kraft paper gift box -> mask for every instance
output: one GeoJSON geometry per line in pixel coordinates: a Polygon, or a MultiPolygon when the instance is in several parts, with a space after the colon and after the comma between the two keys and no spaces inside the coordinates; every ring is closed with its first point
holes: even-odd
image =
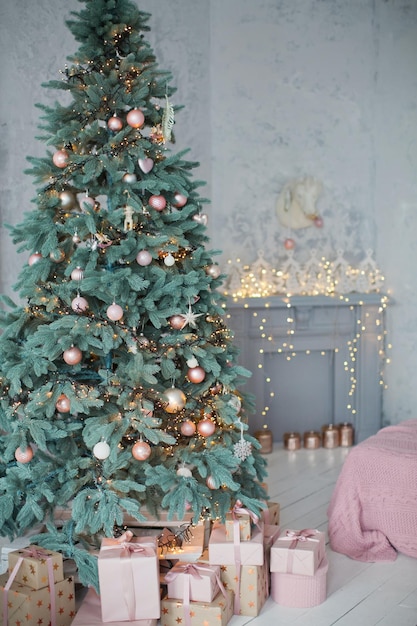
{"type": "Polygon", "coordinates": [[[237,575],[236,565],[227,565],[221,566],[221,579],[225,588],[233,591],[235,595],[234,608],[234,613],[247,616],[257,616],[265,603],[269,595],[269,573],[267,563],[261,566],[245,565],[240,568],[240,581],[237,575]]]}
{"type": "Polygon", "coordinates": [[[1,549],[0,570],[0,574],[6,573],[8,570],[8,554],[13,551],[30,546],[30,537],[18,537],[6,545],[3,545],[1,549]]]}
{"type": "Polygon", "coordinates": [[[325,556],[321,562],[314,576],[275,572],[271,573],[271,598],[278,604],[286,607],[295,608],[310,608],[318,605],[325,601],[327,594],[327,581],[328,563],[325,556]]]}
{"type": "Polygon", "coordinates": [[[75,616],[75,602],[74,583],[72,578],[65,579],[54,584],[54,597],[52,598],[48,586],[35,590],[14,580],[7,591],[6,588],[10,582],[6,573],[0,576],[0,587],[2,598],[0,604],[0,625],[5,626],[38,626],[42,624],[48,626],[51,622],[51,612],[54,612],[56,626],[70,626],[75,616]],[[7,605],[7,617],[4,613],[7,605]]]}
{"type": "Polygon", "coordinates": [[[240,541],[248,541],[251,539],[252,525],[258,523],[258,516],[251,511],[243,507],[240,501],[238,500],[232,509],[232,510],[226,513],[225,521],[226,537],[229,541],[234,541],[235,533],[239,532],[240,536],[240,541]]]}
{"type": "MultiPolygon", "coordinates": [[[[70,626],[103,626],[103,623],[101,615],[101,605],[100,598],[92,587],[90,588],[85,596],[74,620],[70,626]]],[[[157,619],[141,619],[139,620],[134,620],[129,622],[123,621],[106,622],[106,626],[157,626],[157,619]]]]}
{"type": "Polygon", "coordinates": [[[268,501],[265,508],[261,511],[261,520],[267,525],[272,525],[279,526],[280,520],[280,504],[277,502],[272,502],[268,501]]]}
{"type": "Polygon", "coordinates": [[[19,561],[20,565],[14,580],[35,590],[45,587],[48,583],[48,568],[52,568],[54,582],[62,581],[64,577],[63,570],[63,559],[60,553],[54,552],[35,545],[31,545],[26,548],[22,548],[8,553],[8,570],[10,574],[19,561]]]}
{"type": "MultiPolygon", "coordinates": [[[[226,539],[226,531],[224,525],[219,524],[213,527],[208,546],[210,564],[225,565],[234,565],[236,561],[235,548],[235,543],[226,539]]],[[[239,543],[238,548],[240,555],[240,561],[242,565],[264,565],[264,548],[263,541],[264,537],[263,528],[263,524],[259,524],[259,527],[255,527],[252,532],[252,536],[250,540],[239,543]]]]}
{"type": "Polygon", "coordinates": [[[192,601],[204,602],[211,603],[220,590],[221,581],[220,572],[220,566],[216,565],[208,565],[201,563],[190,563],[186,564],[178,563],[165,575],[164,583],[167,584],[167,596],[172,599],[184,600],[186,595],[192,601]]]}
{"type": "Polygon", "coordinates": [[[280,534],[280,527],[276,525],[270,525],[264,524],[264,545],[265,551],[269,554],[272,546],[278,538],[280,534]]]}
{"type": "Polygon", "coordinates": [[[166,597],[162,599],[161,606],[161,626],[178,626],[179,624],[183,626],[226,626],[233,615],[233,592],[226,590],[224,596],[221,591],[211,603],[190,602],[189,607],[185,606],[183,602],[166,597]]]}
{"type": "Polygon", "coordinates": [[[102,622],[129,621],[144,619],[159,619],[160,612],[159,565],[157,551],[157,543],[155,537],[133,537],[132,533],[128,531],[117,539],[103,538],[98,558],[98,569],[102,615],[102,622]]]}
{"type": "Polygon", "coordinates": [[[270,554],[270,571],[275,572],[288,573],[313,576],[317,570],[325,554],[325,537],[324,533],[314,529],[305,529],[303,530],[287,530],[282,532],[279,537],[272,546],[270,554]]]}

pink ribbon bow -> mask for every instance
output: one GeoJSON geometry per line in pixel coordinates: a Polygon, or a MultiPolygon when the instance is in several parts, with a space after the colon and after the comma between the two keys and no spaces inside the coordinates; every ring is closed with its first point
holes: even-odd
{"type": "Polygon", "coordinates": [[[217,572],[212,570],[211,568],[203,565],[187,563],[185,564],[176,565],[175,568],[166,574],[165,579],[167,583],[173,582],[179,574],[185,574],[184,578],[183,595],[183,604],[185,623],[186,626],[191,626],[191,614],[190,607],[191,577],[202,579],[201,572],[214,572],[217,583],[223,595],[225,596],[226,592],[224,587],[217,572]]]}
{"type": "MultiPolygon", "coordinates": [[[[286,538],[291,539],[291,542],[289,546],[290,551],[295,549],[299,541],[302,542],[308,541],[316,536],[317,532],[315,529],[305,529],[298,531],[286,530],[286,538]]],[[[293,565],[293,553],[289,551],[288,555],[287,568],[287,573],[292,573],[293,565]]]]}
{"type": "Polygon", "coordinates": [[[123,586],[124,593],[123,594],[129,617],[131,621],[135,620],[136,610],[136,603],[135,584],[131,559],[132,554],[142,557],[155,557],[157,552],[149,545],[132,542],[133,534],[131,531],[126,531],[123,535],[113,540],[113,542],[101,547],[102,550],[120,550],[120,560],[122,568],[123,586]]]}
{"type": "Polygon", "coordinates": [[[25,557],[35,558],[37,560],[46,560],[48,575],[48,584],[50,596],[50,611],[51,617],[50,622],[51,626],[56,626],[56,607],[54,581],[53,561],[49,553],[34,546],[30,546],[19,551],[25,555],[19,557],[14,567],[4,588],[3,601],[3,608],[4,626],[8,626],[9,622],[8,617],[8,594],[12,584],[25,557]]]}
{"type": "Polygon", "coordinates": [[[238,615],[240,614],[240,599],[241,577],[241,566],[240,541],[240,530],[239,517],[245,514],[249,515],[254,524],[258,525],[259,518],[256,514],[248,509],[243,507],[241,501],[237,500],[231,511],[233,522],[234,560],[235,558],[236,576],[236,591],[234,595],[234,613],[238,615]]]}
{"type": "Polygon", "coordinates": [[[239,500],[237,500],[231,511],[233,520],[238,520],[238,518],[244,514],[248,515],[255,525],[257,525],[259,521],[259,517],[252,511],[242,506],[242,502],[239,500]]]}

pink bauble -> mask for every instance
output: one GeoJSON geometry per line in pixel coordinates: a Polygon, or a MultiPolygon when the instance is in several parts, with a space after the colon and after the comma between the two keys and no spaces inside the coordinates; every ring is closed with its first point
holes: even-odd
{"type": "Polygon", "coordinates": [[[196,424],[190,420],[185,420],[181,425],[180,430],[182,435],[189,437],[193,436],[195,434],[196,430],[196,424]]]}
{"type": "Polygon", "coordinates": [[[214,432],[216,427],[214,422],[210,419],[202,419],[197,425],[197,429],[200,435],[206,437],[211,436],[214,432]]]}
{"type": "Polygon", "coordinates": [[[214,264],[206,267],[206,270],[205,270],[207,274],[208,275],[215,279],[219,277],[221,272],[221,271],[218,265],[214,264]]]}
{"type": "Polygon", "coordinates": [[[109,444],[105,441],[101,441],[97,443],[96,443],[93,448],[93,453],[96,458],[100,460],[104,460],[108,458],[110,454],[110,448],[109,444]]]}
{"type": "Polygon", "coordinates": [[[89,308],[89,304],[87,300],[82,296],[78,296],[73,299],[71,303],[71,307],[75,312],[80,313],[84,312],[89,308]]]}
{"type": "Polygon", "coordinates": [[[122,119],[116,116],[112,116],[107,122],[107,125],[109,129],[115,132],[119,131],[123,128],[123,123],[122,119]]]}
{"type": "Polygon", "coordinates": [[[213,490],[217,488],[217,486],[214,478],[212,477],[214,476],[208,476],[206,480],[206,483],[209,488],[209,489],[213,490]]]}
{"type": "Polygon", "coordinates": [[[33,448],[32,450],[31,446],[27,446],[25,450],[19,447],[16,450],[14,454],[16,460],[21,463],[25,464],[31,461],[34,455],[33,448]]]}
{"type": "Polygon", "coordinates": [[[114,303],[108,307],[106,312],[109,319],[113,321],[118,321],[122,319],[123,317],[123,310],[121,306],[115,303],[114,303]]]}
{"type": "Polygon", "coordinates": [[[181,208],[184,207],[187,202],[187,197],[184,195],[180,193],[175,193],[174,198],[173,206],[177,208],[181,208]]]}
{"type": "Polygon", "coordinates": [[[193,367],[188,369],[187,376],[189,381],[197,384],[203,382],[207,373],[204,370],[201,366],[196,366],[198,367],[193,367]]]}
{"type": "Polygon", "coordinates": [[[57,411],[61,413],[66,413],[70,412],[70,401],[68,397],[64,394],[61,394],[58,398],[58,399],[55,406],[56,406],[57,411]]]}
{"type": "Polygon", "coordinates": [[[169,318],[169,323],[171,327],[175,330],[181,330],[184,328],[185,322],[184,317],[180,315],[174,315],[169,318]]]}
{"type": "Polygon", "coordinates": [[[92,197],[87,195],[84,195],[80,197],[79,202],[82,209],[88,208],[89,207],[94,208],[95,204],[95,198],[92,197]],[[83,206],[87,204],[87,207],[83,206]]]}
{"type": "Polygon", "coordinates": [[[136,182],[137,181],[137,177],[136,174],[127,172],[127,173],[124,174],[122,179],[123,181],[124,182],[128,184],[132,184],[136,182]]]}
{"type": "Polygon", "coordinates": [[[56,151],[53,155],[52,159],[55,166],[59,168],[65,168],[68,164],[69,160],[69,156],[68,152],[64,149],[63,149],[56,151]]]}
{"type": "Polygon", "coordinates": [[[151,195],[148,202],[151,207],[158,211],[163,211],[165,208],[167,203],[165,197],[161,195],[151,195]]]}
{"type": "Polygon", "coordinates": [[[322,228],[324,223],[322,218],[318,216],[314,220],[314,225],[318,228],[322,228]]]}
{"type": "Polygon", "coordinates": [[[212,387],[211,387],[209,391],[212,396],[218,395],[222,390],[222,386],[221,383],[217,383],[212,387]]]}
{"type": "Polygon", "coordinates": [[[42,259],[42,255],[40,253],[36,252],[29,257],[28,262],[29,266],[31,266],[38,262],[38,261],[42,259]]]}
{"type": "Polygon", "coordinates": [[[143,461],[149,458],[151,452],[151,448],[147,442],[141,441],[137,441],[132,448],[132,455],[136,460],[143,461]]]}
{"type": "Polygon", "coordinates": [[[140,109],[131,109],[133,110],[129,111],[126,117],[126,120],[129,125],[134,128],[139,128],[144,124],[145,118],[144,114],[143,113],[140,109]]]}
{"type": "Polygon", "coordinates": [[[291,238],[286,238],[284,242],[284,248],[287,250],[291,250],[295,248],[295,241],[291,238]]]}
{"type": "Polygon", "coordinates": [[[137,263],[141,266],[148,266],[152,261],[152,256],[149,251],[145,250],[140,250],[142,251],[139,251],[136,257],[136,259],[137,263]]]}
{"type": "Polygon", "coordinates": [[[75,365],[81,362],[82,358],[82,354],[81,350],[77,347],[76,346],[72,346],[72,347],[64,351],[63,356],[64,361],[68,364],[71,365],[75,365]]]}
{"type": "Polygon", "coordinates": [[[138,159],[138,164],[143,173],[148,173],[153,169],[154,163],[153,159],[152,158],[148,157],[144,159],[138,159]]]}
{"type": "Polygon", "coordinates": [[[164,408],[166,412],[171,413],[176,413],[180,411],[185,407],[186,401],[186,395],[179,388],[172,387],[164,391],[162,395],[162,400],[164,404],[164,408]]]}
{"type": "Polygon", "coordinates": [[[83,269],[80,267],[78,266],[72,270],[71,275],[71,279],[75,281],[80,281],[83,279],[84,275],[83,269]]]}

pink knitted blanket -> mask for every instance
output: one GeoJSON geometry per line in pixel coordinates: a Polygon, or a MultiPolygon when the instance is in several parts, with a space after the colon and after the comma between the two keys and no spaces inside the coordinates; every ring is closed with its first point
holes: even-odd
{"type": "Polygon", "coordinates": [[[356,560],[370,562],[395,560],[398,552],[417,558],[417,418],[395,425],[386,427],[351,449],[345,461],[335,487],[328,510],[328,529],[331,548],[356,560]]]}

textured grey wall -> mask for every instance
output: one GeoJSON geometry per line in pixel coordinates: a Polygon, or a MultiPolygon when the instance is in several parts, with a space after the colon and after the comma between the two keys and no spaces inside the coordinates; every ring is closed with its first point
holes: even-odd
{"type": "MultiPolygon", "coordinates": [[[[359,254],[372,247],[395,301],[387,316],[392,362],[386,373],[388,388],[384,395],[385,416],[394,422],[416,415],[417,389],[412,377],[417,368],[416,292],[415,283],[417,216],[417,71],[417,3],[404,0],[180,0],[136,0],[139,7],[152,13],[150,40],[161,68],[171,70],[178,90],[173,102],[186,105],[175,125],[178,148],[191,147],[189,157],[202,163],[196,175],[207,182],[207,194],[213,205],[207,210],[213,247],[224,249],[224,260],[238,256],[251,263],[261,247],[270,261],[280,258],[283,234],[275,215],[275,203],[280,190],[287,179],[306,174],[317,176],[325,186],[318,207],[325,220],[324,228],[315,230],[316,241],[308,242],[324,252],[337,248],[359,254]]],[[[82,6],[75,0],[18,0],[0,3],[0,114],[2,137],[0,152],[0,291],[8,293],[28,255],[17,255],[2,224],[19,222],[24,211],[30,210],[35,187],[23,173],[26,155],[43,154],[44,146],[33,139],[37,133],[38,112],[33,103],[55,98],[39,87],[44,80],[57,77],[67,58],[77,47],[63,21],[82,6]]]]}

